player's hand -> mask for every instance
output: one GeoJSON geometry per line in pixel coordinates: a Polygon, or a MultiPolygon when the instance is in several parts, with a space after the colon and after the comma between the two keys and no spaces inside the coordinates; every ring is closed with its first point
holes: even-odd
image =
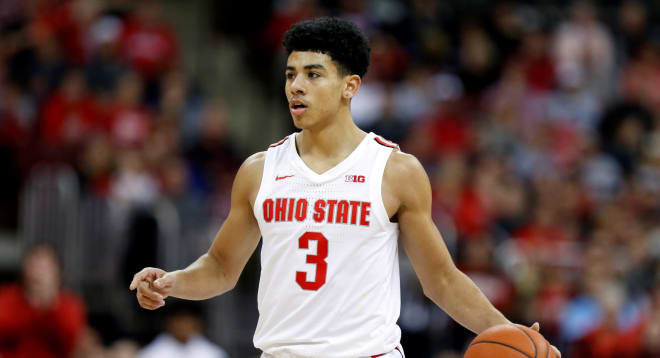
{"type": "MultiPolygon", "coordinates": [[[[538,332],[540,331],[540,324],[537,322],[535,322],[530,328],[538,332]]],[[[551,345],[552,348],[554,352],[557,357],[561,357],[561,352],[553,345],[551,345]]]]}
{"type": "Polygon", "coordinates": [[[164,281],[160,281],[158,285],[153,284],[169,274],[165,271],[157,268],[146,268],[135,274],[129,288],[131,290],[137,290],[136,295],[139,304],[142,308],[153,310],[162,307],[165,303],[165,298],[167,298],[172,287],[172,280],[170,277],[167,281],[167,289],[161,289],[160,286],[163,286],[164,281]]]}

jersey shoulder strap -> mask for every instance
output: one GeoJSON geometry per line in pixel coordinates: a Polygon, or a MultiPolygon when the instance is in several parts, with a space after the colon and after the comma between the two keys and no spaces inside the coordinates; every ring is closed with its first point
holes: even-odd
{"type": "Polygon", "coordinates": [[[376,135],[375,134],[374,139],[378,144],[379,144],[383,146],[395,149],[400,149],[398,144],[383,138],[383,137],[376,135]]]}
{"type": "Polygon", "coordinates": [[[277,147],[285,143],[290,137],[290,135],[285,137],[284,138],[277,142],[273,143],[269,145],[269,148],[272,148],[277,147]]]}

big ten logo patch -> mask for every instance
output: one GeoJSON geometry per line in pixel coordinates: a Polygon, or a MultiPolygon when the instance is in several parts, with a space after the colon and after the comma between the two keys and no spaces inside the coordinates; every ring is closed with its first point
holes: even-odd
{"type": "Polygon", "coordinates": [[[361,175],[346,175],[345,180],[345,182],[364,183],[366,179],[365,180],[365,176],[361,175]]]}

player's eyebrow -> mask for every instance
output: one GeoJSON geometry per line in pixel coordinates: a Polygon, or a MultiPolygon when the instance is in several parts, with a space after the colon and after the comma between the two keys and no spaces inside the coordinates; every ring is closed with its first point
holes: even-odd
{"type": "MultiPolygon", "coordinates": [[[[305,70],[309,70],[316,69],[327,71],[327,70],[323,65],[319,64],[309,64],[311,65],[306,65],[303,67],[305,70]]],[[[286,69],[288,71],[294,71],[295,69],[295,67],[291,66],[287,66],[286,69]]]]}
{"type": "Polygon", "coordinates": [[[325,72],[326,68],[323,65],[319,64],[312,64],[304,66],[304,69],[308,70],[315,69],[324,70],[325,72]]]}

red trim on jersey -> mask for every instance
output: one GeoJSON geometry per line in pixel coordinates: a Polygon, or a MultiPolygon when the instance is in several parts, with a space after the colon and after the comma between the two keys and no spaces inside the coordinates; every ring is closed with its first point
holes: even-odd
{"type": "Polygon", "coordinates": [[[377,136],[373,138],[375,139],[375,141],[384,146],[392,148],[397,149],[399,148],[398,144],[395,143],[387,140],[381,137],[377,136]]]}
{"type": "Polygon", "coordinates": [[[289,137],[290,136],[287,136],[285,137],[281,140],[277,142],[270,145],[269,147],[276,147],[284,143],[289,137]]]}
{"type": "MultiPolygon", "coordinates": [[[[380,357],[385,355],[387,353],[382,353],[384,354],[380,354],[371,356],[371,358],[375,358],[380,357]]],[[[403,355],[399,349],[399,347],[395,347],[396,352],[397,350],[403,357],[403,355]]]]}

